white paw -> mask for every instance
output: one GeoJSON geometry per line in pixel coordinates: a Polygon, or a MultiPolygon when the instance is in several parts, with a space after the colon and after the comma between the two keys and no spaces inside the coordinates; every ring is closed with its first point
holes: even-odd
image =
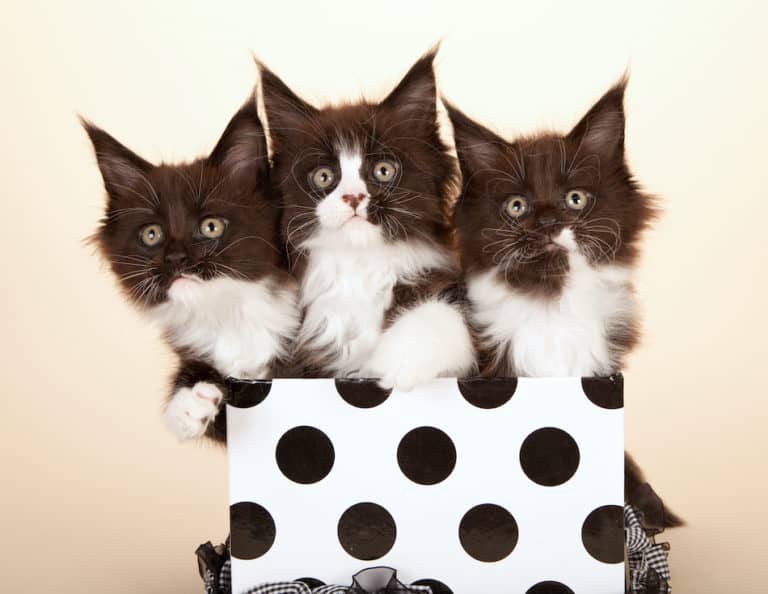
{"type": "Polygon", "coordinates": [[[269,365],[265,363],[263,358],[254,361],[243,359],[238,359],[229,364],[222,367],[226,376],[238,379],[249,379],[253,380],[260,379],[267,379],[270,377],[269,372],[269,365]]]}
{"type": "Polygon", "coordinates": [[[438,369],[430,369],[428,365],[419,367],[407,361],[402,361],[399,368],[388,374],[381,374],[381,378],[378,383],[382,388],[408,392],[420,385],[427,383],[440,376],[438,369]]]}
{"type": "Polygon", "coordinates": [[[474,363],[473,345],[461,313],[448,304],[440,302],[426,302],[400,316],[391,327],[385,331],[366,369],[366,375],[381,378],[380,385],[386,388],[393,388],[400,391],[409,391],[438,377],[462,376],[470,370],[474,363]]]}
{"type": "Polygon", "coordinates": [[[223,397],[221,390],[214,384],[206,382],[198,382],[191,388],[182,388],[175,392],[165,410],[165,421],[170,430],[180,439],[189,439],[199,437],[203,435],[209,423],[213,421],[218,413],[223,397]]]}

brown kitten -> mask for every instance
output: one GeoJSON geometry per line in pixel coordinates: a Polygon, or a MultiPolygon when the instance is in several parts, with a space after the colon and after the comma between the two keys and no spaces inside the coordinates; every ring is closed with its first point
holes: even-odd
{"type": "Polygon", "coordinates": [[[486,356],[484,371],[489,374],[544,376],[584,376],[607,375],[617,372],[638,337],[638,316],[631,283],[642,233],[657,212],[651,198],[641,192],[628,167],[625,156],[623,99],[626,83],[623,79],[605,94],[567,135],[542,133],[508,142],[448,104],[465,185],[454,216],[465,269],[473,322],[478,327],[486,356]]]}
{"type": "MultiPolygon", "coordinates": [[[[624,149],[625,120],[623,99],[627,80],[622,80],[607,92],[567,135],[543,133],[508,142],[446,102],[454,132],[464,185],[454,217],[465,270],[470,313],[481,347],[481,374],[488,376],[600,376],[620,372],[625,358],[638,339],[638,317],[632,289],[632,273],[637,260],[641,235],[658,213],[652,198],[642,193],[629,170],[624,149]]],[[[625,500],[643,513],[649,528],[682,526],[682,519],[666,509],[629,455],[625,455],[625,500]]]]}
{"type": "Polygon", "coordinates": [[[393,91],[380,103],[360,102],[318,109],[298,97],[273,73],[261,65],[263,96],[274,151],[274,179],[284,201],[282,225],[292,269],[300,280],[303,320],[299,335],[300,356],[310,374],[381,378],[382,385],[406,390],[439,376],[464,375],[475,364],[471,340],[455,297],[458,266],[449,247],[449,229],[446,212],[456,169],[448,148],[439,137],[433,51],[417,61],[393,91]]]}
{"type": "Polygon", "coordinates": [[[298,324],[295,281],[281,268],[282,260],[278,245],[278,204],[271,193],[265,135],[252,97],[234,116],[210,156],[187,163],[152,165],[93,124],[82,122],[92,142],[107,193],[106,213],[93,239],[118,280],[127,298],[162,329],[182,361],[165,413],[169,427],[180,438],[196,437],[207,431],[208,435],[223,441],[225,428],[223,414],[216,419],[223,396],[222,378],[229,376],[252,378],[271,377],[275,363],[286,355],[287,342],[291,340],[298,324]]]}

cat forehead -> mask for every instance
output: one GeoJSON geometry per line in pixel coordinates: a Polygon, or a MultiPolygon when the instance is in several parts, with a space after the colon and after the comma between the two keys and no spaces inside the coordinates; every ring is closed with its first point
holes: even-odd
{"type": "Polygon", "coordinates": [[[392,133],[393,126],[396,122],[388,111],[370,103],[362,102],[361,103],[334,105],[320,110],[317,115],[305,124],[305,129],[319,141],[337,151],[339,147],[367,147],[384,142],[398,141],[392,133]]]}
{"type": "Polygon", "coordinates": [[[565,136],[550,133],[531,137],[521,138],[509,144],[501,151],[498,167],[511,173],[516,177],[532,185],[557,182],[568,183],[575,178],[586,181],[599,174],[599,162],[595,156],[580,150],[579,146],[565,136]]]}

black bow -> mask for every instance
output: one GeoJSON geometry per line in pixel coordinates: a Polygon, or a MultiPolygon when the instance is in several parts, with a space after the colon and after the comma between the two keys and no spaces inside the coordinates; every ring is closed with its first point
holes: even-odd
{"type": "Polygon", "coordinates": [[[400,582],[397,578],[397,571],[388,567],[376,567],[363,570],[353,576],[353,583],[350,589],[350,594],[431,594],[431,589],[427,586],[408,586],[400,582]]]}

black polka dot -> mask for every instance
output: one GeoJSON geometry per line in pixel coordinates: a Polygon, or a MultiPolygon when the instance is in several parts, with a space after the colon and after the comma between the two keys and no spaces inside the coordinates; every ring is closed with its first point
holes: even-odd
{"type": "Polygon", "coordinates": [[[473,378],[458,380],[458,387],[466,401],[475,406],[484,409],[492,409],[497,408],[507,403],[512,397],[516,390],[518,381],[517,378],[473,378]]]}
{"type": "Polygon", "coordinates": [[[581,378],[582,388],[587,397],[596,405],[602,408],[609,409],[618,409],[623,408],[624,404],[623,393],[623,375],[615,375],[615,376],[596,378],[581,378]]]}
{"type": "Polygon", "coordinates": [[[553,581],[544,581],[535,585],[527,590],[526,594],[574,594],[573,590],[567,586],[559,582],[553,581]]]}
{"type": "Polygon", "coordinates": [[[399,445],[397,453],[398,463],[403,473],[411,480],[422,485],[434,485],[446,479],[452,472],[455,466],[457,456],[455,447],[450,437],[441,430],[431,427],[421,427],[412,430],[403,437],[399,445]]]}
{"type": "Polygon", "coordinates": [[[330,472],[334,464],[335,454],[333,446],[330,440],[321,430],[307,426],[300,426],[287,431],[280,439],[276,448],[276,461],[281,471],[288,479],[301,484],[312,484],[324,479],[330,472]]]}
{"type": "Polygon", "coordinates": [[[616,505],[608,505],[595,509],[586,519],[582,528],[582,541],[589,554],[600,562],[611,564],[624,562],[624,532],[623,507],[616,505]]]}
{"type": "Polygon", "coordinates": [[[249,408],[257,405],[264,401],[270,392],[272,384],[270,380],[248,380],[228,379],[227,383],[229,390],[227,403],[238,408],[249,408]]]}
{"type": "Polygon", "coordinates": [[[341,545],[347,553],[358,560],[369,561],[379,559],[388,553],[394,545],[396,537],[396,526],[394,520],[387,510],[376,504],[367,502],[354,505],[344,512],[338,523],[338,537],[341,545]]]}
{"type": "Polygon", "coordinates": [[[327,585],[319,579],[308,577],[304,578],[300,578],[293,581],[299,582],[307,586],[312,589],[321,587],[327,585]]]}
{"type": "Polygon", "coordinates": [[[518,526],[513,516],[507,510],[500,506],[492,504],[483,504],[475,507],[465,514],[460,524],[459,531],[460,542],[465,551],[474,559],[485,562],[497,562],[508,556],[514,549],[518,540],[518,526]]]}
{"type": "Polygon", "coordinates": [[[358,408],[372,408],[384,403],[391,393],[391,390],[381,388],[375,380],[363,379],[337,379],[335,382],[337,391],[342,398],[349,404],[358,408]]]}
{"type": "Polygon", "coordinates": [[[422,579],[412,583],[412,585],[417,586],[426,586],[430,587],[432,594],[453,594],[452,590],[447,586],[443,583],[437,580],[431,579],[422,579]]]}
{"type": "Polygon", "coordinates": [[[231,544],[231,552],[232,556],[239,559],[248,560],[259,558],[271,549],[276,536],[276,527],[273,518],[265,508],[255,503],[249,502],[240,502],[230,506],[231,544]]]}
{"type": "Polygon", "coordinates": [[[520,462],[524,472],[531,480],[542,486],[557,486],[566,482],[575,474],[579,466],[580,460],[579,448],[574,440],[569,434],[562,430],[550,427],[536,430],[525,439],[520,450],[520,462]]]}

